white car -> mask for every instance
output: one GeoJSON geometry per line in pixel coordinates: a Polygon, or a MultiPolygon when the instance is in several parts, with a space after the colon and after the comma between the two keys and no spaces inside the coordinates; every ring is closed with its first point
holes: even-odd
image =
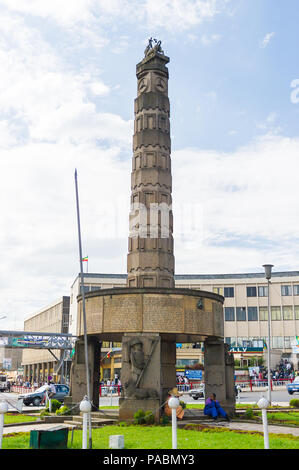
{"type": "Polygon", "coordinates": [[[189,393],[191,397],[195,400],[197,400],[199,398],[204,398],[205,394],[205,389],[204,384],[200,384],[198,388],[191,389],[189,393]]]}

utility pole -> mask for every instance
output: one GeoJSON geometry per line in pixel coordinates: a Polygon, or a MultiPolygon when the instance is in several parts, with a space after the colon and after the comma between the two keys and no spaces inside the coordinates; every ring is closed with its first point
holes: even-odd
{"type": "MultiPolygon", "coordinates": [[[[77,172],[77,168],[75,171],[75,183],[76,195],[77,217],[78,231],[79,249],[80,267],[81,287],[83,314],[84,341],[85,360],[86,374],[87,395],[86,398],[90,404],[90,396],[91,398],[90,389],[90,383],[89,364],[88,351],[87,332],[86,319],[85,298],[84,277],[82,255],[82,251],[81,232],[80,221],[79,202],[78,189],[77,172]]],[[[91,415],[89,410],[88,414],[89,420],[89,448],[92,448],[92,438],[91,415]]]]}

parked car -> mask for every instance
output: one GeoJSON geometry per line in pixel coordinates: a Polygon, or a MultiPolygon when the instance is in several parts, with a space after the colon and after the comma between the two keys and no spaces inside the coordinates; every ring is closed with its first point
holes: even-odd
{"type": "MultiPolygon", "coordinates": [[[[43,385],[34,392],[26,394],[21,395],[18,397],[23,399],[23,404],[28,407],[31,403],[35,406],[40,406],[40,405],[43,400],[45,396],[46,390],[48,386],[47,385],[43,385]]],[[[63,384],[55,384],[56,392],[56,394],[51,398],[57,400],[63,403],[65,396],[69,395],[70,390],[68,386],[63,384]]]]}
{"type": "Polygon", "coordinates": [[[8,388],[7,377],[6,375],[1,374],[0,377],[0,392],[5,392],[7,389],[8,388]]]}
{"type": "Polygon", "coordinates": [[[204,384],[202,384],[197,388],[191,389],[190,392],[189,391],[191,397],[195,400],[197,400],[199,398],[203,398],[204,396],[204,384]]]}
{"type": "Polygon", "coordinates": [[[286,385],[287,390],[290,395],[292,395],[294,393],[299,392],[299,376],[296,376],[293,382],[289,384],[286,385]]]}

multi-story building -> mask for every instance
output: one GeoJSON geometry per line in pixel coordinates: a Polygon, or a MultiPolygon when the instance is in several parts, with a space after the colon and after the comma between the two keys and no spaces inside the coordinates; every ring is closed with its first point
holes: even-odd
{"type": "MultiPolygon", "coordinates": [[[[69,315],[70,297],[66,296],[62,297],[47,307],[25,318],[24,325],[24,331],[47,333],[68,333],[69,323],[69,315]]],[[[56,371],[57,363],[54,356],[47,349],[23,349],[22,362],[24,369],[23,375],[25,379],[38,382],[44,382],[48,376],[58,379],[56,371]]],[[[62,352],[61,350],[53,350],[54,355],[60,359],[62,352]]]]}
{"type": "MultiPolygon", "coordinates": [[[[250,350],[260,350],[262,355],[263,345],[267,343],[268,329],[268,288],[264,273],[250,273],[246,274],[194,275],[175,275],[175,287],[198,289],[214,292],[224,296],[224,329],[225,341],[233,348],[246,348],[250,350]]],[[[278,361],[280,357],[290,358],[297,370],[299,356],[296,352],[296,339],[299,335],[299,270],[289,272],[273,272],[270,286],[271,330],[273,361],[278,361]]],[[[87,291],[103,288],[126,287],[127,274],[98,274],[86,273],[84,277],[85,289],[87,291]]],[[[190,344],[177,349],[178,365],[191,365],[197,362],[202,362],[202,355],[201,348],[196,348],[190,344]]],[[[70,320],[70,332],[76,335],[77,309],[77,297],[80,293],[80,276],[77,277],[71,287],[70,320]]]]}

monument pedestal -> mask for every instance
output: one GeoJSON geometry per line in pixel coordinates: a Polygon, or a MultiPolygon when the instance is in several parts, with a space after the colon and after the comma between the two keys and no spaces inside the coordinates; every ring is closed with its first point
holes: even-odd
{"type": "Polygon", "coordinates": [[[125,334],[122,339],[122,362],[121,381],[123,389],[123,397],[120,401],[120,420],[132,420],[136,411],[140,410],[147,411],[152,411],[155,417],[155,421],[159,422],[160,415],[162,410],[160,408],[166,400],[169,391],[176,386],[176,375],[175,371],[176,355],[176,346],[173,341],[169,342],[163,340],[159,334],[146,334],[144,333],[139,335],[125,334]]]}

